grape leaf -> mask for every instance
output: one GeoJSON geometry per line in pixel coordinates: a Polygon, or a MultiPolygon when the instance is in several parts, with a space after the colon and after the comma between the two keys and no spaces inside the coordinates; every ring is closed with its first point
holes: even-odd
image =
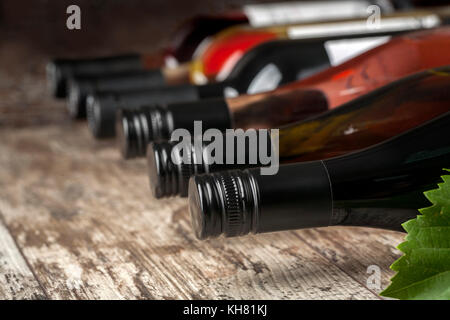
{"type": "Polygon", "coordinates": [[[443,182],[438,184],[438,188],[424,193],[427,198],[433,205],[419,210],[421,214],[414,219],[407,221],[402,225],[408,234],[405,238],[405,242],[401,243],[397,248],[405,254],[391,265],[391,269],[397,272],[391,280],[391,285],[379,295],[393,298],[409,300],[418,299],[441,299],[450,300],[450,175],[442,176],[443,182]]]}

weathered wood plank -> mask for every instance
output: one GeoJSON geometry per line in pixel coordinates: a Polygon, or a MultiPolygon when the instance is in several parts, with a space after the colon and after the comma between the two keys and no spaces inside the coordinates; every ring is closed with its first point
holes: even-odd
{"type": "Polygon", "coordinates": [[[45,299],[45,294],[29,268],[8,231],[0,218],[0,299],[45,299]]]}
{"type": "Polygon", "coordinates": [[[162,299],[166,298],[283,299],[377,299],[376,295],[302,240],[305,231],[291,232],[254,236],[237,239],[218,239],[202,242],[195,240],[190,227],[185,199],[172,199],[157,201],[151,197],[148,188],[145,161],[124,162],[111,142],[97,142],[91,138],[84,124],[78,124],[68,129],[64,125],[0,131],[0,208],[7,224],[37,276],[51,298],[149,298],[162,299]]]}
{"type": "Polygon", "coordinates": [[[389,267],[401,255],[400,251],[396,249],[397,244],[402,243],[405,233],[367,228],[345,227],[331,227],[329,228],[323,228],[303,230],[295,233],[297,237],[303,241],[348,274],[354,279],[363,285],[368,287],[378,294],[388,286],[394,273],[389,267]],[[373,283],[374,278],[369,277],[374,274],[374,270],[379,270],[379,276],[373,283]]]}

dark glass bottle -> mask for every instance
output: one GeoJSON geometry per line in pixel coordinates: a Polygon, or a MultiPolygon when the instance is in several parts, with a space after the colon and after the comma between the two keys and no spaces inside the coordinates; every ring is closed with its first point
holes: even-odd
{"type": "Polygon", "coordinates": [[[277,175],[262,175],[259,168],[200,175],[191,178],[189,188],[189,207],[196,236],[201,239],[223,235],[230,237],[241,236],[246,234],[338,225],[359,226],[401,230],[401,223],[415,217],[418,213],[417,209],[429,205],[422,192],[433,187],[441,180],[442,168],[448,167],[450,160],[450,137],[448,130],[450,123],[450,114],[447,113],[421,126],[389,140],[366,149],[346,155],[329,159],[280,166],[277,175]]]}
{"type": "MultiPolygon", "coordinates": [[[[418,73],[389,84],[381,88],[321,115],[306,120],[281,127],[274,147],[278,152],[280,163],[326,159],[368,147],[402,133],[436,117],[450,110],[450,67],[444,67],[418,73]]],[[[255,140],[245,145],[245,149],[239,151],[245,162],[238,164],[216,164],[211,162],[206,153],[196,157],[194,148],[191,148],[191,159],[197,159],[198,162],[174,164],[170,156],[174,147],[179,142],[161,142],[151,144],[147,151],[149,166],[150,183],[156,197],[179,195],[187,196],[188,179],[190,175],[238,168],[242,169],[262,165],[257,162],[249,164],[250,152],[259,153],[257,146],[259,142],[255,140]]],[[[145,147],[145,137],[135,135],[127,139],[133,142],[124,149],[132,153],[137,149],[145,147]]],[[[254,122],[241,123],[243,128],[250,128],[255,125],[255,116],[240,115],[245,119],[249,119],[254,122]]],[[[124,126],[135,124],[139,122],[135,117],[135,121],[128,121],[124,126]]],[[[127,127],[126,135],[137,131],[127,127]]],[[[268,150],[272,149],[271,139],[268,139],[268,150]]],[[[223,150],[224,159],[227,155],[227,151],[223,150]]]]}

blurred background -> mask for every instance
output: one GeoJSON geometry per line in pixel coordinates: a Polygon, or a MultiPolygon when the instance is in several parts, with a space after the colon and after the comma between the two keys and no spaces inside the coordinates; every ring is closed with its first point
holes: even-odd
{"type": "Polygon", "coordinates": [[[196,14],[212,14],[234,9],[243,4],[273,2],[269,0],[246,1],[242,0],[200,0],[194,1],[172,0],[83,0],[79,1],[59,0],[0,0],[0,126],[46,125],[50,123],[71,125],[64,103],[51,98],[45,87],[45,65],[51,57],[83,57],[134,52],[153,52],[165,45],[168,38],[182,21],[196,14]],[[74,4],[81,8],[81,30],[70,30],[66,28],[67,7],[74,4]]]}
{"type": "MultiPolygon", "coordinates": [[[[244,4],[274,2],[273,0],[216,0],[212,1],[204,0],[189,1],[177,0],[76,0],[36,0],[32,1],[16,0],[0,0],[0,115],[0,126],[39,125],[70,121],[65,109],[61,107],[62,102],[53,100],[45,90],[45,64],[51,57],[81,57],[136,52],[153,52],[165,45],[169,36],[183,20],[197,14],[214,14],[237,8],[244,4]],[[66,8],[74,3],[81,8],[81,30],[69,30],[66,26],[67,13],[66,8]]],[[[419,0],[421,6],[445,4],[446,0],[419,0]]]]}
{"type": "MultiPolygon", "coordinates": [[[[277,2],[272,0],[216,0],[212,1],[204,0],[189,1],[177,0],[71,0],[35,0],[31,1],[15,0],[0,0],[0,10],[1,42],[12,41],[31,47],[39,53],[68,56],[99,55],[119,52],[134,51],[149,51],[162,46],[169,32],[173,32],[178,24],[185,19],[197,14],[207,14],[222,13],[227,10],[232,10],[244,4],[277,2]],[[66,8],[73,4],[78,5],[82,11],[82,30],[67,30],[66,25],[66,8]]],[[[442,0],[419,0],[421,6],[429,6],[443,4],[448,1],[442,0]]],[[[293,0],[282,0],[288,2],[293,0]]]]}
{"type": "MultiPolygon", "coordinates": [[[[71,1],[46,0],[26,1],[0,0],[2,41],[9,40],[26,43],[38,52],[54,55],[75,56],[105,54],[132,51],[150,51],[163,45],[168,36],[168,32],[172,32],[181,21],[195,14],[222,12],[226,9],[231,9],[243,3],[252,3],[256,1],[228,0],[221,0],[209,1],[205,0],[193,1],[171,0],[130,0],[126,1],[114,0],[93,0],[71,1]],[[67,30],[66,25],[66,8],[73,4],[78,5],[82,12],[82,30],[67,30]]],[[[270,2],[263,0],[256,3],[270,2]]]]}

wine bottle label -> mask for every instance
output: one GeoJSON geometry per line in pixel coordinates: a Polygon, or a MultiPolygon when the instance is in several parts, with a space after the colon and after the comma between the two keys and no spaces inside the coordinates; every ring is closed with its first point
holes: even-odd
{"type": "Polygon", "coordinates": [[[439,26],[441,23],[439,16],[432,14],[426,14],[426,15],[406,17],[382,17],[377,24],[372,25],[366,21],[357,21],[337,22],[306,26],[297,26],[288,28],[287,32],[290,39],[298,39],[322,37],[326,37],[364,33],[377,33],[403,31],[415,30],[427,28],[431,28],[439,26]]]}
{"type": "Polygon", "coordinates": [[[327,41],[323,44],[328,55],[331,66],[335,66],[345,62],[363,53],[387,42],[392,38],[389,36],[383,36],[379,37],[370,37],[351,39],[333,40],[327,41]]]}
{"type": "Polygon", "coordinates": [[[370,1],[362,1],[348,0],[346,1],[314,1],[282,3],[265,4],[247,5],[242,8],[248,18],[250,25],[256,27],[303,22],[316,21],[321,21],[357,17],[367,17],[367,8],[372,4],[378,4],[383,12],[393,12],[392,4],[388,0],[370,1]]]}
{"type": "Polygon", "coordinates": [[[262,68],[254,78],[251,82],[246,93],[250,94],[254,94],[267,91],[273,90],[277,88],[282,79],[282,74],[279,69],[276,65],[271,63],[262,68]]]}

